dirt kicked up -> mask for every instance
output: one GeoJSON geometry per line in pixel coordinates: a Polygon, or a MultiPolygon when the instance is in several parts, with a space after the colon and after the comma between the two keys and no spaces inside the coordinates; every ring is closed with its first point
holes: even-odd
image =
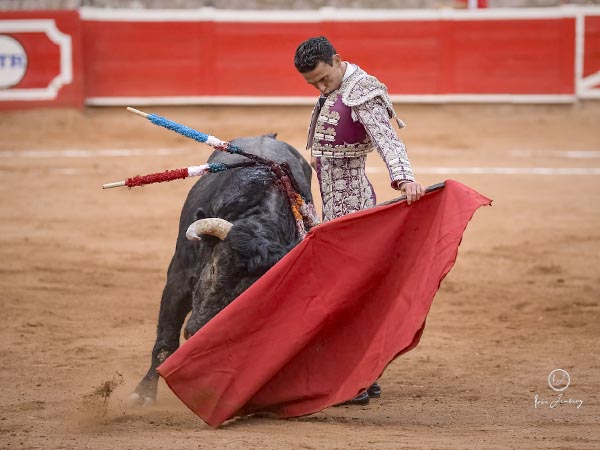
{"type": "MultiPolygon", "coordinates": [[[[194,179],[132,189],[101,190],[101,184],[147,173],[205,163],[211,150],[127,113],[124,108],[88,109],[83,111],[45,110],[0,113],[0,276],[1,334],[0,447],[10,449],[48,448],[79,449],[401,449],[600,449],[600,356],[597,350],[600,337],[600,103],[559,106],[397,105],[398,115],[408,123],[402,133],[418,179],[427,186],[451,177],[494,199],[494,206],[480,210],[467,229],[455,266],[436,296],[420,346],[391,363],[381,379],[383,396],[366,407],[331,408],[313,415],[287,421],[255,416],[230,421],[215,431],[186,409],[161,382],[157,405],[143,409],[127,408],[126,399],[149,366],[160,297],[177,232],[179,210],[194,179]],[[549,387],[549,374],[557,368],[567,372],[571,383],[562,391],[549,387]]],[[[302,150],[310,107],[140,107],[224,139],[272,132],[302,150]]],[[[395,197],[380,158],[372,154],[367,165],[380,202],[395,197]]],[[[564,388],[564,378],[553,377],[556,389],[564,388]]],[[[319,198],[315,179],[312,192],[319,198]]]]}

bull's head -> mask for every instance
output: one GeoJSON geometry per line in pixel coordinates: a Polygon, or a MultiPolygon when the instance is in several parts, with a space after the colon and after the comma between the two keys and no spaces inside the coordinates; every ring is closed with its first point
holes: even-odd
{"type": "Polygon", "coordinates": [[[184,335],[186,339],[190,337],[233,300],[249,287],[292,248],[297,242],[294,222],[257,221],[256,218],[235,220],[235,225],[223,219],[213,217],[197,220],[188,227],[186,234],[188,240],[203,242],[205,254],[198,275],[198,281],[193,293],[192,313],[185,326],[184,335]]]}

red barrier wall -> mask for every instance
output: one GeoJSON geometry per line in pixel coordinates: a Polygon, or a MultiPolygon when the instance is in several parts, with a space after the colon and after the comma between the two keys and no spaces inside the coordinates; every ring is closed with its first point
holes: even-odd
{"type": "Polygon", "coordinates": [[[358,28],[350,23],[330,23],[328,33],[334,42],[341,42],[338,50],[378,76],[388,87],[390,94],[574,94],[573,70],[575,58],[575,18],[562,19],[510,20],[452,20],[374,23],[363,24],[358,28]]]}
{"type": "Polygon", "coordinates": [[[574,101],[580,92],[588,93],[596,73],[600,71],[600,9],[572,9],[482,11],[474,15],[466,11],[412,13],[414,18],[397,14],[364,17],[359,10],[352,19],[331,16],[278,20],[276,16],[245,16],[243,12],[230,16],[243,18],[238,21],[194,15],[164,16],[161,11],[88,10],[80,15],[77,11],[37,12],[0,12],[0,35],[15,37],[27,52],[27,71],[19,84],[0,90],[0,108],[47,105],[82,106],[84,102],[91,104],[158,103],[205,103],[213,100],[232,103],[249,101],[311,102],[316,93],[295,71],[292,58],[297,45],[308,36],[326,34],[344,58],[356,63],[385,82],[395,101],[574,101]],[[61,36],[59,45],[46,24],[37,31],[5,31],[14,23],[33,25],[41,19],[50,19],[61,36]],[[71,47],[69,61],[65,61],[65,41],[68,37],[71,47]],[[574,74],[579,63],[582,78],[589,78],[580,83],[574,74]],[[582,62],[576,62],[578,45],[582,50],[582,62]],[[63,72],[69,63],[71,70],[70,80],[63,72]]]}
{"type": "Polygon", "coordinates": [[[377,75],[388,87],[391,94],[442,94],[461,93],[486,94],[574,94],[575,19],[554,20],[484,21],[367,22],[360,25],[344,22],[318,24],[306,23],[178,23],[176,27],[171,23],[117,23],[107,27],[105,22],[84,22],[86,90],[87,97],[207,95],[230,96],[314,96],[313,88],[306,85],[293,66],[293,57],[296,46],[305,38],[326,32],[342,56],[377,75]]]}
{"type": "Polygon", "coordinates": [[[590,16],[585,18],[585,38],[583,75],[588,76],[600,71],[600,16],[590,16]]]}
{"type": "Polygon", "coordinates": [[[87,21],[83,24],[84,32],[84,55],[86,96],[151,96],[160,95],[177,96],[207,94],[212,93],[207,79],[209,67],[203,65],[203,61],[211,50],[211,23],[143,23],[133,24],[124,22],[112,23],[87,21]]]}

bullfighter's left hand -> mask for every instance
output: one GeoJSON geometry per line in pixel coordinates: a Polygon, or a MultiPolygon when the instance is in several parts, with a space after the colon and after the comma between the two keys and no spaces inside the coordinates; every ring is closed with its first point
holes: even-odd
{"type": "Polygon", "coordinates": [[[406,195],[407,199],[407,204],[411,204],[414,202],[419,200],[423,195],[425,190],[421,184],[417,182],[402,182],[404,183],[399,183],[394,186],[397,190],[398,189],[406,195]]]}

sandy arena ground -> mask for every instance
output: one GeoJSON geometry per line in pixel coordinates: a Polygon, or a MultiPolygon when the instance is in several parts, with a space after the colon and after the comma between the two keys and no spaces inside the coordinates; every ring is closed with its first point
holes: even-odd
{"type": "MultiPolygon", "coordinates": [[[[161,381],[158,405],[145,409],[127,409],[125,400],[148,367],[166,269],[174,248],[180,207],[194,179],[141,188],[102,190],[100,185],[138,174],[204,163],[211,149],[158,128],[120,108],[15,112],[0,112],[0,286],[1,292],[0,449],[509,449],[600,449],[600,147],[600,102],[561,106],[398,105],[397,110],[408,126],[402,133],[419,180],[427,185],[452,177],[494,199],[494,206],[480,209],[467,229],[456,264],[434,301],[422,341],[416,349],[396,360],[382,376],[383,396],[366,407],[332,408],[305,418],[280,420],[253,417],[233,420],[214,431],[181,404],[161,381]],[[547,376],[556,367],[568,371],[572,381],[560,399],[582,400],[583,404],[534,404],[534,398],[550,403],[560,396],[548,387],[547,376]],[[508,173],[464,173],[475,168],[519,168],[508,173]],[[548,168],[547,174],[537,174],[530,168],[548,168]]],[[[302,149],[310,107],[149,107],[145,109],[226,139],[277,131],[280,138],[302,149]]],[[[369,165],[379,201],[395,197],[379,159],[371,156],[369,165]]]]}

